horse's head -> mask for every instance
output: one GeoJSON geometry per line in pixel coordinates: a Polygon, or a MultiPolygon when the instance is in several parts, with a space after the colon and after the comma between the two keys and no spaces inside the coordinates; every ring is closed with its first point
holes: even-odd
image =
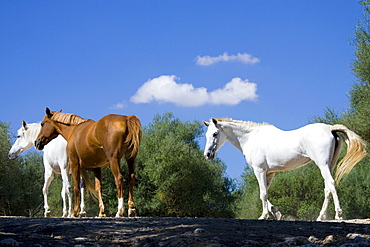
{"type": "Polygon", "coordinates": [[[29,149],[33,146],[34,138],[30,132],[31,132],[27,124],[23,119],[22,123],[22,127],[18,130],[17,134],[17,138],[15,142],[11,148],[8,154],[9,159],[16,159],[20,154],[29,149]]]}
{"type": "Polygon", "coordinates": [[[53,111],[50,111],[50,109],[46,107],[46,115],[41,123],[41,128],[40,132],[35,141],[35,147],[39,150],[43,150],[44,146],[48,144],[52,139],[56,138],[59,134],[58,129],[55,122],[52,119],[53,115],[57,112],[53,111]]]}
{"type": "Polygon", "coordinates": [[[213,160],[219,148],[225,143],[226,139],[226,135],[216,119],[212,118],[210,123],[203,121],[203,122],[208,128],[207,132],[206,133],[206,144],[204,153],[204,157],[208,160],[213,160]]]}

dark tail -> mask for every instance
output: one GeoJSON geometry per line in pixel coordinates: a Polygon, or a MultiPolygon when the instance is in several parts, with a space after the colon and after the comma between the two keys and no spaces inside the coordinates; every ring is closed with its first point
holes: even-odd
{"type": "Polygon", "coordinates": [[[90,194],[94,196],[96,198],[98,198],[97,191],[96,193],[95,187],[92,183],[92,182],[86,170],[84,169],[80,169],[81,178],[83,179],[86,187],[90,194]]]}
{"type": "Polygon", "coordinates": [[[347,144],[347,152],[341,161],[337,164],[337,168],[335,178],[336,183],[340,183],[339,182],[343,176],[343,175],[348,174],[359,161],[366,156],[366,144],[361,138],[361,137],[343,125],[334,125],[331,130],[342,136],[344,140],[347,144]]]}

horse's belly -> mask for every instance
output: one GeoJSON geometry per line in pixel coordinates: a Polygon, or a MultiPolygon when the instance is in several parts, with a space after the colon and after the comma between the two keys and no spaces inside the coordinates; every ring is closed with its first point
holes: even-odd
{"type": "Polygon", "coordinates": [[[103,149],[98,149],[91,151],[91,150],[83,152],[80,153],[80,160],[81,164],[80,164],[82,168],[87,169],[95,168],[104,167],[109,165],[109,160],[106,155],[103,149]]]}
{"type": "Polygon", "coordinates": [[[303,166],[311,162],[311,159],[307,157],[303,156],[286,156],[284,157],[275,157],[271,159],[272,158],[268,159],[267,157],[267,169],[271,171],[287,171],[295,169],[303,166]]]}

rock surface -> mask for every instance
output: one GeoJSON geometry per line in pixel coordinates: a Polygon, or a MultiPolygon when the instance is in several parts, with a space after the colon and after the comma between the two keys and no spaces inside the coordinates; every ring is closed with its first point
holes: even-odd
{"type": "Polygon", "coordinates": [[[56,218],[0,217],[0,246],[134,246],[138,247],[171,246],[208,246],[212,247],[225,246],[272,246],[276,247],[291,246],[370,246],[370,220],[355,220],[339,222],[334,221],[322,222],[298,221],[255,220],[235,219],[193,218],[139,218],[82,218],[76,219],[56,218]]]}

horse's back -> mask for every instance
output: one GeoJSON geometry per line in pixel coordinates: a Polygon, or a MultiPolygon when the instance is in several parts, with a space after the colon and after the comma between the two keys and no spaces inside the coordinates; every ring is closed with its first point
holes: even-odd
{"type": "Polygon", "coordinates": [[[95,123],[94,130],[94,132],[98,139],[102,142],[110,136],[112,136],[112,138],[116,138],[119,136],[123,136],[123,137],[127,136],[129,130],[129,125],[128,121],[134,116],[129,116],[114,114],[110,114],[103,117],[95,123]]]}
{"type": "Polygon", "coordinates": [[[321,144],[325,144],[325,146],[328,142],[332,142],[334,139],[334,135],[333,137],[331,125],[326,124],[322,123],[313,123],[296,130],[302,140],[305,140],[311,142],[310,145],[314,143],[317,145],[321,144]]]}
{"type": "Polygon", "coordinates": [[[315,150],[326,147],[334,142],[334,135],[333,137],[331,126],[326,124],[320,123],[312,123],[314,124],[309,124],[297,129],[288,131],[280,131],[280,137],[279,135],[280,143],[281,147],[284,148],[284,146],[292,148],[295,147],[302,150],[303,154],[305,150],[307,153],[308,150],[315,149],[315,150]]]}
{"type": "Polygon", "coordinates": [[[332,146],[334,143],[334,138],[331,132],[330,125],[322,124],[309,124],[298,129],[287,131],[281,130],[273,126],[266,126],[262,131],[258,131],[256,135],[248,143],[248,147],[244,149],[246,153],[246,157],[252,157],[256,160],[261,160],[257,163],[264,161],[269,168],[266,169],[281,170],[290,170],[306,164],[311,160],[316,160],[318,155],[326,155],[326,152],[331,152],[332,146]]]}

